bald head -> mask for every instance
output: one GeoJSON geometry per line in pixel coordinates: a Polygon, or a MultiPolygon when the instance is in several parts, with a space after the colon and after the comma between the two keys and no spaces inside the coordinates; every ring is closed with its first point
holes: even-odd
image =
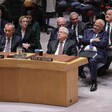
{"type": "Polygon", "coordinates": [[[93,29],[95,33],[98,33],[103,30],[105,24],[103,20],[101,19],[97,19],[94,24],[93,29]]]}

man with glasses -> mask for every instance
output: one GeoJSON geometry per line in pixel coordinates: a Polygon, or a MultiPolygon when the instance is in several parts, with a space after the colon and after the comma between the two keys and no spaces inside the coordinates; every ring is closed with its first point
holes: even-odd
{"type": "MultiPolygon", "coordinates": [[[[59,17],[59,19],[58,17],[56,21],[57,27],[58,28],[54,28],[51,32],[50,39],[49,37],[48,45],[49,47],[49,43],[52,41],[57,39],[57,35],[60,27],[64,26],[65,27],[66,27],[67,21],[64,17],[59,17]]],[[[68,39],[74,40],[77,41],[76,38],[75,31],[69,28],[67,28],[69,31],[68,39]]]]}
{"type": "Polygon", "coordinates": [[[105,75],[112,61],[112,9],[108,9],[106,12],[105,17],[105,22],[106,20],[105,25],[105,31],[107,31],[109,35],[109,41],[108,54],[107,63],[102,67],[98,70],[98,74],[99,76],[104,75],[105,75]]]}
{"type": "Polygon", "coordinates": [[[97,19],[94,24],[93,27],[93,29],[88,29],[84,31],[84,34],[81,41],[84,46],[83,50],[82,51],[88,54],[84,57],[88,57],[88,61],[89,61],[88,65],[90,70],[91,80],[91,86],[90,91],[93,92],[91,91],[96,91],[97,89],[97,66],[99,63],[103,63],[105,64],[107,60],[107,55],[108,39],[108,33],[103,30],[105,24],[103,20],[101,19],[97,19]],[[94,55],[90,57],[87,56],[92,53],[94,52],[94,55]]]}
{"type": "Polygon", "coordinates": [[[68,39],[69,33],[69,31],[66,27],[62,26],[63,27],[60,27],[57,35],[57,39],[50,42],[48,47],[47,52],[48,54],[63,55],[67,55],[71,56],[72,55],[76,56],[77,55],[76,42],[73,40],[68,39]]]}

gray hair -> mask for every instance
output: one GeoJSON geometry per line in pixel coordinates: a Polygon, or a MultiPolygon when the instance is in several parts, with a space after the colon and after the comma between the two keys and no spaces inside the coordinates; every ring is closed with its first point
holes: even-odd
{"type": "Polygon", "coordinates": [[[7,23],[6,22],[5,27],[7,26],[11,26],[13,30],[14,28],[15,30],[15,25],[12,23],[7,23]]]}
{"type": "Polygon", "coordinates": [[[77,12],[71,12],[69,17],[72,17],[70,16],[75,15],[79,17],[79,16],[77,12]]]}
{"type": "Polygon", "coordinates": [[[95,20],[98,21],[102,24],[103,28],[105,25],[105,24],[104,20],[100,19],[95,20]]]}
{"type": "Polygon", "coordinates": [[[58,29],[61,30],[68,35],[69,34],[69,30],[65,27],[63,27],[63,26],[58,29]]]}
{"type": "Polygon", "coordinates": [[[58,17],[56,22],[61,21],[59,20],[63,20],[66,24],[67,21],[66,18],[62,17],[58,17]]]}

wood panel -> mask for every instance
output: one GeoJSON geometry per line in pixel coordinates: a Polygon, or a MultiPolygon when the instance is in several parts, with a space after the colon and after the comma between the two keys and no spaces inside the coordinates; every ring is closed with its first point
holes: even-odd
{"type": "Polygon", "coordinates": [[[47,104],[64,106],[68,106],[78,101],[78,66],[81,65],[81,61],[83,65],[84,64],[88,62],[87,61],[85,58],[81,58],[80,60],[71,62],[45,62],[30,60],[26,60],[6,59],[1,59],[0,62],[0,71],[0,101],[8,101],[27,102],[43,104],[47,104]],[[78,63],[79,61],[79,65],[78,63]]]}

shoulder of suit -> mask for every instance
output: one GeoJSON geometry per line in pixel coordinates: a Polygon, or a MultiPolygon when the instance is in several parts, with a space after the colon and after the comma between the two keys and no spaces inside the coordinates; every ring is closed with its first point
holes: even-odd
{"type": "Polygon", "coordinates": [[[17,39],[21,39],[21,36],[20,36],[16,34],[15,35],[14,33],[13,38],[17,39]]]}
{"type": "Polygon", "coordinates": [[[76,43],[76,41],[71,39],[67,39],[66,41],[72,43],[76,43]]]}

